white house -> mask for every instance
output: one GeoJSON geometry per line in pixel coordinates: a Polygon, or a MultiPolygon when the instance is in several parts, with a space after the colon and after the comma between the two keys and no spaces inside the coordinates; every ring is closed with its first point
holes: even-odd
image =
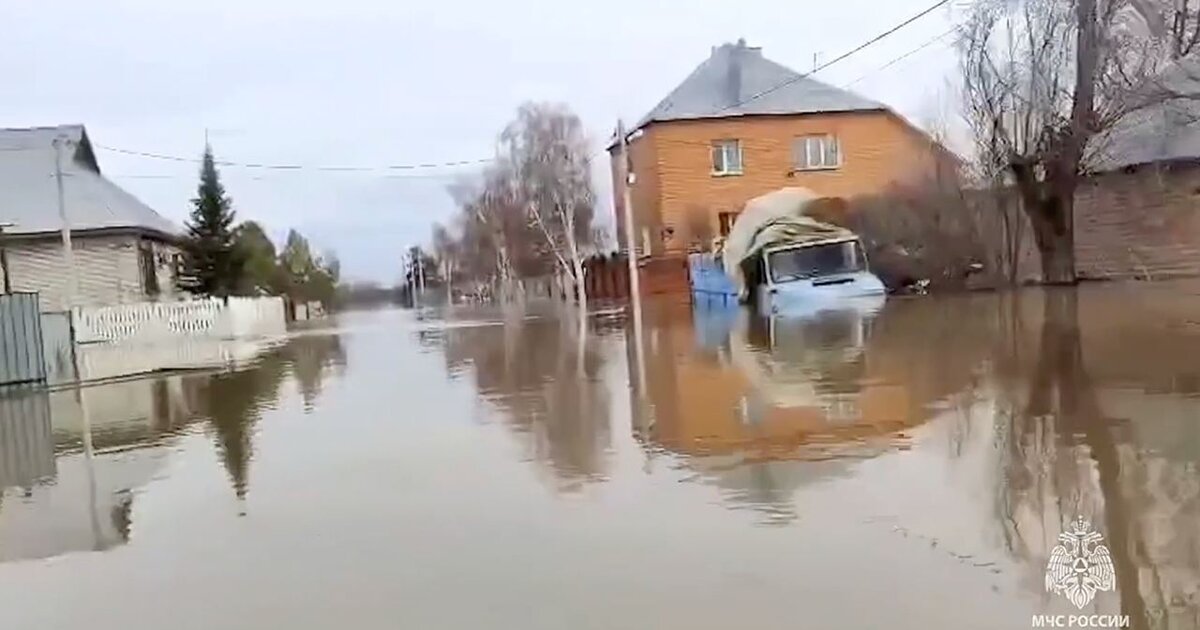
{"type": "Polygon", "coordinates": [[[174,278],[178,264],[180,228],[103,176],[83,125],[18,129],[0,129],[0,292],[39,292],[42,311],[61,311],[66,305],[69,275],[63,254],[56,174],[56,138],[61,146],[61,180],[79,285],[72,306],[110,305],[176,298],[174,278]]]}

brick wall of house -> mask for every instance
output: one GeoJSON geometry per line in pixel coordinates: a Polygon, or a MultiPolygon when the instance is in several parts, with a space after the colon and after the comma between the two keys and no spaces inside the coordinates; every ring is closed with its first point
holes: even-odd
{"type": "Polygon", "coordinates": [[[846,197],[880,192],[893,183],[901,183],[925,176],[935,167],[935,153],[928,138],[894,115],[886,112],[859,112],[851,113],[753,117],[652,123],[630,147],[635,171],[634,202],[639,228],[652,230],[653,253],[684,250],[689,243],[688,226],[696,224],[693,215],[707,216],[710,232],[719,232],[719,215],[723,212],[737,212],[750,198],[787,186],[807,187],[822,195],[846,197]],[[838,137],[843,163],[836,169],[798,172],[793,169],[793,141],[799,136],[829,134],[838,137]],[[711,141],[736,138],[742,144],[743,174],[716,177],[712,172],[711,141]]]}
{"type": "Polygon", "coordinates": [[[1082,184],[1077,194],[1075,208],[1076,256],[1077,270],[1081,278],[1102,279],[1158,279],[1167,277],[1200,275],[1200,167],[1193,165],[1159,165],[1095,176],[1082,184]]]}
{"type": "MultiPolygon", "coordinates": [[[[648,254],[644,246],[649,242],[651,252],[661,252],[659,236],[663,224],[658,213],[660,191],[657,164],[657,146],[654,140],[659,130],[651,125],[631,140],[629,145],[630,159],[635,179],[631,192],[634,211],[635,244],[640,255],[648,254]]],[[[616,153],[610,153],[616,217],[617,241],[624,250],[626,237],[625,229],[624,202],[621,187],[619,166],[616,153]]]]}

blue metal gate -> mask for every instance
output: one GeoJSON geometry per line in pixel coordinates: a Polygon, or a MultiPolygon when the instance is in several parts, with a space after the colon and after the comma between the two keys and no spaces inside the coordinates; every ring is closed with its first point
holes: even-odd
{"type": "Polygon", "coordinates": [[[46,377],[46,366],[43,353],[42,332],[37,293],[15,293],[11,294],[0,294],[0,386],[12,384],[44,381],[46,377]]]}

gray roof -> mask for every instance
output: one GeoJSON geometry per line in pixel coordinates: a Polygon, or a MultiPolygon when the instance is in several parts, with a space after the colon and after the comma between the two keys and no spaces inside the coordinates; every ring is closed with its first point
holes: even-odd
{"type": "Polygon", "coordinates": [[[1147,89],[1147,97],[1156,101],[1154,105],[1140,109],[1126,115],[1110,129],[1094,138],[1088,148],[1087,165],[1094,171],[1109,171],[1131,166],[1163,162],[1200,159],[1200,92],[1200,64],[1193,63],[1188,65],[1178,64],[1164,72],[1161,79],[1147,89]]]}
{"type": "Polygon", "coordinates": [[[63,149],[62,167],[65,204],[72,231],[109,230],[119,229],[136,230],[166,237],[180,235],[180,228],[104,177],[101,173],[83,125],[20,129],[0,129],[0,224],[13,224],[3,230],[5,234],[26,235],[56,232],[61,229],[54,172],[55,156],[53,141],[56,137],[65,137],[69,144],[63,149]]]}
{"type": "Polygon", "coordinates": [[[713,48],[711,56],[703,62],[677,87],[638,123],[638,128],[652,122],[751,115],[794,114],[875,110],[886,110],[882,104],[800,74],[784,66],[764,58],[760,48],[746,46],[743,39],[734,44],[726,44],[713,48]]]}

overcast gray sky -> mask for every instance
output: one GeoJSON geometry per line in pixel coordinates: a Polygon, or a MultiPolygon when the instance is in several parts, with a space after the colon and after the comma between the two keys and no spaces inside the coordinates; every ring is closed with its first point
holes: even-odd
{"type": "MultiPolygon", "coordinates": [[[[208,0],[192,3],[157,0],[0,0],[5,52],[0,59],[0,127],[83,123],[98,146],[198,158],[207,127],[218,158],[237,162],[374,166],[490,158],[498,132],[523,100],[565,101],[581,116],[599,150],[619,115],[632,122],[646,112],[708,55],[711,46],[743,37],[768,57],[802,72],[812,68],[814,57],[832,59],[928,6],[933,0],[654,2],[650,0],[462,0],[410,1],[208,0]]],[[[241,219],[259,219],[278,240],[289,227],[301,229],[319,248],[336,250],[348,277],[392,281],[399,275],[399,253],[406,244],[428,240],[430,225],[454,211],[444,187],[462,167],[389,176],[385,173],[267,172],[227,167],[221,173],[241,219]]],[[[946,31],[961,14],[961,1],[926,17],[816,77],[841,86],[870,73],[852,89],[886,103],[919,124],[955,105],[946,84],[956,66],[949,36],[884,70],[875,69],[946,31]]],[[[111,178],[169,218],[182,223],[195,188],[197,166],[97,150],[102,170],[111,178]]],[[[611,215],[611,187],[605,167],[597,179],[604,217],[611,215]]]]}

